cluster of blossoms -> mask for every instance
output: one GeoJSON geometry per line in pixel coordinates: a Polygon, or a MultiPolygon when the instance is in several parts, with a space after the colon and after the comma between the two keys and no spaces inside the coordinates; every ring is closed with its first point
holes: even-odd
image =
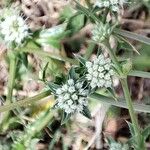
{"type": "Polygon", "coordinates": [[[13,10],[10,8],[9,10],[5,10],[4,8],[3,12],[4,10],[4,15],[2,19],[1,17],[0,24],[0,33],[5,42],[5,43],[9,45],[13,43],[17,45],[21,45],[24,39],[29,36],[29,29],[27,25],[25,20],[24,20],[22,16],[19,15],[19,11],[15,10],[13,10]]]}
{"type": "Polygon", "coordinates": [[[105,58],[104,55],[100,54],[102,55],[97,56],[99,57],[93,60],[95,61],[92,62],[88,61],[86,62],[87,72],[88,72],[86,76],[87,79],[90,83],[90,85],[92,89],[96,87],[105,87],[107,88],[112,86],[112,80],[111,78],[114,73],[112,69],[112,64],[110,58],[105,58]]]}
{"type": "Polygon", "coordinates": [[[112,29],[109,24],[105,24],[102,23],[95,25],[92,31],[92,36],[93,34],[92,39],[93,40],[96,42],[100,42],[104,41],[107,37],[109,37],[112,31],[112,29]]]}
{"type": "Polygon", "coordinates": [[[123,5],[126,1],[127,3],[127,0],[96,0],[95,5],[96,6],[100,8],[110,8],[112,11],[117,12],[118,12],[120,7],[123,7],[123,5]]]}
{"type": "Polygon", "coordinates": [[[57,107],[64,110],[67,114],[80,113],[83,111],[84,107],[88,105],[87,97],[88,93],[88,90],[84,89],[83,87],[83,83],[81,82],[74,81],[73,79],[69,79],[62,87],[57,89],[56,92],[56,98],[57,96],[56,103],[56,107],[57,107]]]}

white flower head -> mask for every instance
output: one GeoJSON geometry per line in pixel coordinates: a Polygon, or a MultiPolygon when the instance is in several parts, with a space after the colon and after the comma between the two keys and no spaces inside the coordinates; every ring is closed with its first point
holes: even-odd
{"type": "MultiPolygon", "coordinates": [[[[94,61],[90,62],[91,63],[92,63],[92,66],[90,66],[91,70],[95,70],[91,72],[88,67],[87,68],[87,72],[86,77],[88,81],[89,82],[92,89],[96,87],[105,87],[107,88],[112,86],[112,75],[113,77],[112,63],[110,59],[111,58],[105,58],[103,54],[99,55],[94,61]],[[96,60],[96,64],[95,62],[96,60]],[[98,64],[97,62],[98,60],[98,64]]],[[[89,64],[89,61],[85,63],[88,64],[89,64]]],[[[87,66],[89,65],[87,65],[85,65],[87,66]]]]}
{"type": "Polygon", "coordinates": [[[127,3],[128,0],[96,0],[95,2],[95,6],[96,6],[100,8],[109,8],[113,11],[115,12],[119,12],[120,7],[121,8],[123,8],[124,3],[127,3]]]}
{"type": "Polygon", "coordinates": [[[10,14],[7,12],[1,20],[0,23],[0,33],[2,36],[4,40],[4,41],[8,46],[13,43],[17,45],[18,46],[20,46],[23,42],[24,39],[28,37],[29,37],[30,33],[29,35],[29,29],[27,25],[25,20],[24,20],[22,16],[19,15],[18,11],[13,10],[15,11],[9,10],[13,13],[11,14],[10,14]]]}
{"type": "Polygon", "coordinates": [[[83,87],[83,83],[78,81],[79,82],[72,80],[74,79],[69,79],[62,87],[57,89],[56,92],[57,99],[56,100],[56,107],[63,109],[67,114],[79,113],[83,111],[85,105],[86,107],[88,103],[87,101],[88,91],[89,90],[84,89],[83,87]]]}
{"type": "Polygon", "coordinates": [[[108,24],[98,23],[100,24],[96,24],[93,29],[92,32],[92,40],[96,42],[101,42],[105,40],[105,39],[111,35],[112,30],[111,26],[107,23],[108,24]]]}

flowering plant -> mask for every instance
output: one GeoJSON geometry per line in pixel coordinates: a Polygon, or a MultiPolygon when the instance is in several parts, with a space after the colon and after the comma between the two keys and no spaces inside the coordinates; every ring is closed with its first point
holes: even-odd
{"type": "MultiPolygon", "coordinates": [[[[67,13],[62,13],[59,21],[60,25],[49,28],[43,27],[35,31],[31,30],[26,16],[22,15],[20,9],[13,9],[13,7],[1,10],[3,14],[0,18],[0,35],[3,42],[7,48],[7,58],[9,66],[9,74],[6,98],[6,103],[4,106],[0,106],[0,112],[7,111],[0,123],[0,131],[5,132],[11,126],[12,122],[17,124],[25,126],[18,139],[15,138],[12,146],[13,150],[30,148],[32,141],[35,148],[35,143],[40,140],[35,138],[37,133],[49,124],[52,125],[57,110],[62,115],[56,115],[60,119],[61,117],[61,124],[67,123],[68,120],[73,116],[80,113],[89,119],[93,119],[91,114],[90,105],[93,99],[112,105],[119,107],[128,108],[132,123],[128,123],[132,137],[124,144],[114,141],[108,142],[110,149],[122,150],[129,149],[129,146],[137,150],[146,150],[145,142],[149,134],[149,126],[142,130],[139,126],[137,116],[135,115],[135,111],[150,112],[149,106],[144,104],[132,103],[131,95],[129,89],[127,79],[128,76],[133,76],[149,78],[150,76],[148,72],[133,70],[133,60],[131,55],[120,56],[117,50],[120,45],[121,49],[124,45],[131,51],[130,54],[134,52],[139,53],[133,45],[125,38],[130,38],[149,45],[150,41],[149,38],[120,29],[121,24],[119,19],[120,11],[128,1],[124,0],[93,0],[95,1],[86,0],[84,6],[78,1],[74,0],[75,4],[73,8],[65,10],[67,13]],[[39,66],[35,65],[34,68],[30,62],[32,55],[38,56],[40,60],[38,74],[40,76],[33,76],[42,84],[46,85],[43,92],[33,97],[20,101],[16,101],[17,96],[13,92],[14,89],[23,89],[22,85],[18,85],[22,79],[22,76],[26,76],[28,71],[29,74],[35,74],[33,70],[39,66]],[[18,109],[19,106],[22,107],[30,106],[38,100],[53,95],[53,104],[51,105],[32,122],[28,117],[33,110],[18,109]],[[119,83],[119,80],[123,90],[124,100],[123,102],[116,93],[114,87],[114,79],[115,77],[119,83]],[[77,54],[73,54],[77,49],[81,50],[83,46],[83,50],[77,54]],[[25,68],[23,72],[21,68],[25,68]],[[12,113],[8,111],[12,109],[12,113]],[[68,11],[70,12],[68,16],[68,11]]],[[[48,102],[51,102],[52,100],[48,98],[48,102]]]]}

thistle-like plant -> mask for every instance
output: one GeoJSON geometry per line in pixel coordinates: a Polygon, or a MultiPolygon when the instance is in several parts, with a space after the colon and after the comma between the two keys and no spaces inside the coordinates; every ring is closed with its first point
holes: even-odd
{"type": "Polygon", "coordinates": [[[29,37],[30,33],[29,32],[29,28],[26,22],[20,14],[18,10],[13,10],[10,6],[10,8],[5,10],[5,8],[3,11],[4,15],[5,16],[1,17],[0,26],[0,33],[4,41],[4,43],[5,43],[9,46],[14,45],[14,43],[17,47],[22,45],[23,41],[24,40],[29,37]]]}
{"type": "MultiPolygon", "coordinates": [[[[34,97],[12,103],[14,83],[17,63],[19,55],[22,58],[22,53],[17,53],[13,51],[9,54],[10,66],[10,78],[8,82],[8,93],[6,102],[7,102],[6,106],[1,106],[0,111],[12,110],[20,106],[25,106],[50,95],[52,92],[56,101],[54,107],[55,109],[59,109],[63,112],[62,123],[69,119],[71,115],[78,113],[82,114],[89,118],[91,118],[90,112],[88,108],[88,98],[93,98],[110,104],[129,109],[129,113],[131,117],[132,124],[129,124],[132,136],[128,143],[137,150],[145,150],[145,142],[149,134],[149,127],[143,130],[139,127],[137,119],[135,114],[135,110],[139,111],[150,112],[148,105],[133,104],[131,98],[127,82],[127,78],[130,74],[132,76],[145,77],[149,78],[150,76],[148,72],[132,71],[132,63],[130,59],[123,60],[116,55],[117,48],[111,47],[109,42],[110,38],[110,35],[114,35],[116,41],[118,45],[123,41],[135,50],[134,46],[124,38],[124,37],[133,39],[144,43],[149,44],[149,39],[140,35],[118,29],[119,26],[115,26],[114,22],[119,22],[118,18],[113,16],[118,14],[123,5],[127,1],[123,0],[96,0],[94,5],[90,1],[86,1],[87,7],[82,6],[77,0],[76,2],[78,12],[74,14],[63,24],[58,27],[49,29],[43,29],[40,31],[35,32],[34,36],[21,48],[22,52],[25,52],[23,56],[27,56],[26,52],[42,57],[41,61],[47,61],[55,59],[63,64],[67,61],[74,66],[69,65],[70,69],[68,73],[65,72],[64,75],[51,82],[46,82],[50,88],[34,97]],[[88,43],[88,48],[84,57],[75,57],[75,59],[64,57],[40,50],[43,45],[53,45],[58,50],[63,42],[60,41],[71,36],[77,32],[88,23],[94,24],[94,27],[91,33],[92,35],[91,39],[93,43],[88,43]],[[114,97],[109,97],[96,93],[100,88],[104,88],[108,89],[112,88],[112,82],[113,78],[116,74],[122,86],[125,102],[120,100],[114,102],[114,97]],[[103,54],[98,55],[93,61],[88,60],[93,53],[95,47],[100,47],[103,44],[103,50],[108,54],[108,58],[104,57],[103,54]],[[76,62],[78,58],[79,62],[76,62]],[[111,13],[116,12],[118,13],[111,13]]],[[[11,45],[15,46],[12,48],[20,47],[29,36],[29,29],[23,17],[21,16],[19,11],[14,11],[10,8],[4,11],[4,15],[0,17],[0,30],[1,36],[7,46],[11,45]]],[[[43,116],[40,119],[28,128],[26,128],[25,133],[14,144],[14,148],[17,148],[27,142],[28,146],[32,140],[38,132],[44,128],[52,117],[53,113],[49,111],[43,116]]],[[[114,142],[110,144],[110,149],[126,149],[129,147],[119,143],[114,142]]],[[[9,118],[7,114],[0,128],[5,129],[5,123],[6,125],[9,118]]],[[[46,75],[44,66],[43,77],[46,75]]]]}

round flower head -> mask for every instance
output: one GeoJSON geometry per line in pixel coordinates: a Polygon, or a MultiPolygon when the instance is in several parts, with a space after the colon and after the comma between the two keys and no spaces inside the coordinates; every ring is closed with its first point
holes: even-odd
{"type": "Polygon", "coordinates": [[[127,0],[96,0],[95,2],[95,6],[99,7],[100,8],[109,8],[113,11],[115,12],[119,12],[119,9],[120,7],[123,8],[123,4],[127,2],[127,0]]]}
{"type": "Polygon", "coordinates": [[[9,15],[7,15],[1,20],[0,25],[0,32],[3,38],[5,43],[9,45],[14,43],[15,44],[18,46],[20,46],[25,38],[29,36],[28,27],[26,24],[25,20],[19,15],[20,14],[16,12],[16,13],[17,14],[13,13],[9,15]]]}
{"type": "Polygon", "coordinates": [[[108,25],[110,24],[106,24],[100,23],[96,25],[95,25],[92,31],[92,36],[93,34],[92,39],[92,40],[96,42],[100,42],[104,41],[107,37],[109,37],[112,31],[112,28],[108,25]]]}
{"type": "Polygon", "coordinates": [[[96,87],[107,87],[105,88],[111,87],[112,83],[112,78],[111,80],[113,73],[113,71],[111,67],[112,65],[111,60],[109,58],[105,58],[102,54],[98,56],[99,57],[93,60],[95,61],[91,62],[90,61],[86,62],[87,71],[88,73],[86,75],[87,80],[90,82],[90,85],[92,89],[96,87]]]}
{"type": "Polygon", "coordinates": [[[56,92],[56,98],[57,96],[56,103],[56,107],[57,107],[64,110],[67,114],[72,114],[77,112],[78,113],[82,112],[84,108],[84,106],[87,106],[87,99],[88,91],[82,88],[83,87],[83,83],[82,82],[74,81],[73,79],[69,79],[62,87],[57,89],[56,92]]]}

